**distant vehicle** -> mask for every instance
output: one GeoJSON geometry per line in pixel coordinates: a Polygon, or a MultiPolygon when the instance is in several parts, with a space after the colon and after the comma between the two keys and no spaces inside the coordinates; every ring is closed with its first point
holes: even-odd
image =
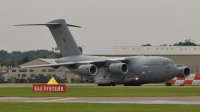
{"type": "Polygon", "coordinates": [[[169,59],[164,57],[152,56],[137,56],[118,58],[108,57],[90,56],[86,56],[81,53],[75,41],[68,28],[69,27],[81,27],[74,25],[66,24],[65,19],[59,19],[48,22],[44,24],[30,24],[14,25],[17,26],[42,25],[44,25],[48,27],[54,38],[56,43],[60,50],[63,57],[56,60],[57,64],[47,64],[41,65],[25,66],[21,66],[21,68],[45,67],[50,67],[57,68],[61,66],[65,66],[67,68],[71,71],[84,77],[92,81],[99,86],[114,86],[119,84],[123,84],[125,86],[140,86],[141,84],[156,83],[167,81],[166,85],[171,85],[169,80],[175,77],[184,77],[190,75],[190,69],[186,66],[177,66],[173,61],[169,59]]]}

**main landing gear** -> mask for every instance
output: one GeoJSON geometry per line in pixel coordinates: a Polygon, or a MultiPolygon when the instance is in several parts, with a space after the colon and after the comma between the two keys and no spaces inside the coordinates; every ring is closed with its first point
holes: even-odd
{"type": "Polygon", "coordinates": [[[109,84],[98,84],[98,86],[116,86],[116,84],[112,82],[109,84]]]}
{"type": "Polygon", "coordinates": [[[124,84],[124,86],[141,86],[141,84],[137,83],[128,83],[124,84]]]}

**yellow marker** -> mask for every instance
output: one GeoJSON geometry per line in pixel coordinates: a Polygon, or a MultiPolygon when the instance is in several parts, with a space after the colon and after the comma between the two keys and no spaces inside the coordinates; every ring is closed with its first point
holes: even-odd
{"type": "Polygon", "coordinates": [[[53,76],[47,84],[58,84],[56,80],[54,78],[53,76]]]}

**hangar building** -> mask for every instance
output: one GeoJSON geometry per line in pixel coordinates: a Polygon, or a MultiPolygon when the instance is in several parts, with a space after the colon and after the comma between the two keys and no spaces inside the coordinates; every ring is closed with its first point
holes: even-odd
{"type": "MultiPolygon", "coordinates": [[[[10,79],[12,83],[13,82],[36,82],[45,83],[49,81],[52,76],[59,82],[66,82],[70,83],[75,81],[71,80],[74,79],[74,74],[68,70],[64,67],[59,67],[61,68],[56,69],[49,67],[31,68],[21,69],[14,67],[16,68],[9,69],[8,71],[8,75],[6,77],[10,79]]],[[[25,63],[19,66],[41,65],[39,64],[51,64],[56,63],[55,60],[56,59],[49,59],[43,58],[45,59],[39,58],[34,60],[33,60],[29,62],[25,63]]]]}

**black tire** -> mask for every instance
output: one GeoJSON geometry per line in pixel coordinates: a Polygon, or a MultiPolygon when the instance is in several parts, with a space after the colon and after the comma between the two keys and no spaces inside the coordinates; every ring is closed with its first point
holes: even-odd
{"type": "Polygon", "coordinates": [[[171,86],[171,83],[170,82],[166,82],[165,86],[171,86]]]}
{"type": "Polygon", "coordinates": [[[117,85],[113,82],[111,82],[110,84],[111,86],[115,86],[117,85]]]}
{"type": "Polygon", "coordinates": [[[124,86],[141,86],[141,84],[139,84],[135,83],[137,84],[130,83],[126,83],[128,84],[124,84],[124,86]]]}
{"type": "Polygon", "coordinates": [[[111,86],[111,84],[98,84],[98,86],[111,86]]]}
{"type": "Polygon", "coordinates": [[[117,85],[113,83],[112,85],[111,83],[111,86],[115,86],[117,85]]]}
{"type": "Polygon", "coordinates": [[[103,84],[98,84],[98,86],[103,86],[103,84]]]}

